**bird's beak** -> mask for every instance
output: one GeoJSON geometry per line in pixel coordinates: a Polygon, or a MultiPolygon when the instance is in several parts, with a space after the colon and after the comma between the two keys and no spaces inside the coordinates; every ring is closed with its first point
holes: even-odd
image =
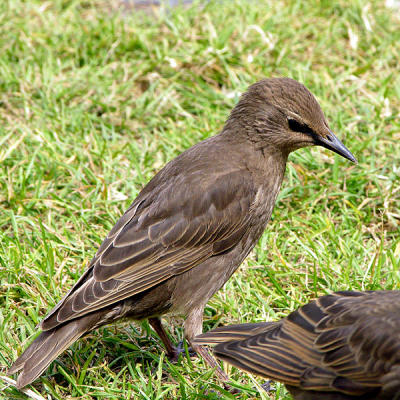
{"type": "Polygon", "coordinates": [[[336,136],[329,129],[329,134],[325,137],[320,136],[315,134],[314,138],[315,144],[326,148],[334,152],[355,163],[357,163],[356,158],[352,154],[336,136]]]}

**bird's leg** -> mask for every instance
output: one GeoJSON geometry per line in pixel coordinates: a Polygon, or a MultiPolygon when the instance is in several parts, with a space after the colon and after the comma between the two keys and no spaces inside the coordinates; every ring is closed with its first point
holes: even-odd
{"type": "Polygon", "coordinates": [[[149,318],[149,322],[152,327],[156,332],[162,341],[166,349],[168,358],[173,360],[177,359],[178,354],[179,354],[177,349],[172,343],[161,323],[161,320],[157,317],[153,317],[155,318],[149,318]]]}
{"type": "Polygon", "coordinates": [[[219,380],[222,381],[224,388],[232,393],[238,393],[237,389],[233,388],[228,385],[229,379],[228,375],[226,374],[213,356],[209,352],[205,346],[198,345],[194,345],[191,339],[198,335],[202,333],[203,317],[204,305],[203,307],[192,310],[185,321],[184,327],[186,340],[187,340],[191,347],[198,355],[202,357],[207,364],[212,368],[215,369],[215,372],[219,380]]]}
{"type": "MultiPolygon", "coordinates": [[[[171,341],[168,335],[163,327],[159,318],[155,317],[156,318],[149,318],[149,322],[152,327],[156,332],[162,341],[165,347],[167,352],[167,356],[170,361],[175,362],[178,360],[179,354],[185,353],[185,350],[183,341],[179,342],[178,346],[174,346],[171,341]]],[[[196,356],[198,353],[194,351],[190,346],[188,350],[190,357],[196,356]]]]}
{"type": "Polygon", "coordinates": [[[210,367],[215,369],[215,373],[217,377],[221,382],[225,390],[229,391],[230,393],[235,394],[240,393],[240,390],[229,385],[229,377],[223,370],[216,360],[209,352],[205,346],[197,345],[191,345],[192,349],[197,352],[210,367]]]}
{"type": "Polygon", "coordinates": [[[206,363],[212,368],[215,368],[215,372],[219,380],[223,382],[224,386],[226,386],[226,382],[230,381],[228,375],[224,372],[216,360],[209,352],[205,346],[197,345],[191,345],[192,349],[200,356],[201,356],[206,363]]]}

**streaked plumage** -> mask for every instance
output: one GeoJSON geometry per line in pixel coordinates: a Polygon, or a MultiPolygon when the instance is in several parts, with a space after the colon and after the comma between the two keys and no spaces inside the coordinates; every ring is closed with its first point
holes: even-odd
{"type": "MultiPolygon", "coordinates": [[[[316,100],[304,86],[288,78],[264,80],[250,87],[233,110],[221,133],[192,147],[167,164],[144,188],[101,245],[86,271],[75,285],[41,323],[42,333],[10,368],[9,373],[20,372],[17,383],[20,388],[36,379],[51,361],[81,335],[100,326],[122,318],[142,319],[148,317],[165,344],[170,357],[175,351],[158,319],[163,313],[185,315],[185,336],[189,342],[196,335],[202,332],[202,317],[204,306],[212,295],[226,282],[258,241],[270,217],[283,177],[288,154],[298,148],[317,144],[330,149],[353,161],[354,157],[332,133],[316,100]]],[[[198,352],[205,356],[204,351],[197,347],[198,352]]]]}
{"type": "Polygon", "coordinates": [[[400,399],[400,291],[354,292],[349,291],[323,296],[293,312],[287,317],[277,322],[269,322],[254,324],[243,324],[221,327],[196,337],[194,343],[200,345],[215,344],[214,353],[217,357],[243,370],[271,379],[283,382],[296,400],[307,400],[326,399],[331,400],[400,399]]]}

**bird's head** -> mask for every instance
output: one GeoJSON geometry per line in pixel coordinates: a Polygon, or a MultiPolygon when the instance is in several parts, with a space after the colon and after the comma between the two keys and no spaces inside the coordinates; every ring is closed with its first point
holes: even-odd
{"type": "Polygon", "coordinates": [[[278,149],[287,155],[292,151],[306,146],[319,145],[335,152],[355,163],[355,158],[339,139],[333,134],[328,125],[324,115],[316,99],[304,85],[290,78],[271,78],[262,80],[250,86],[248,90],[243,94],[239,102],[230,115],[226,127],[240,126],[242,132],[261,149],[268,149],[272,151],[278,149]]]}

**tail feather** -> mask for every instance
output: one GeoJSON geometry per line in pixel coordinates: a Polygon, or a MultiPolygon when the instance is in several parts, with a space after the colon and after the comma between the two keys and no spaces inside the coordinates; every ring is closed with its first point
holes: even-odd
{"type": "Polygon", "coordinates": [[[193,343],[199,345],[215,344],[228,342],[233,341],[242,340],[259,333],[266,332],[270,330],[275,328],[278,323],[276,322],[261,322],[259,323],[250,323],[231,325],[219,327],[208,332],[199,335],[195,337],[193,343]]]}
{"type": "Polygon", "coordinates": [[[21,370],[18,377],[16,387],[19,389],[27,385],[36,379],[48,366],[56,358],[74,342],[85,333],[93,329],[100,321],[103,313],[93,313],[79,319],[72,321],[48,331],[42,332],[25,351],[13,364],[8,371],[9,376],[21,370]]]}

